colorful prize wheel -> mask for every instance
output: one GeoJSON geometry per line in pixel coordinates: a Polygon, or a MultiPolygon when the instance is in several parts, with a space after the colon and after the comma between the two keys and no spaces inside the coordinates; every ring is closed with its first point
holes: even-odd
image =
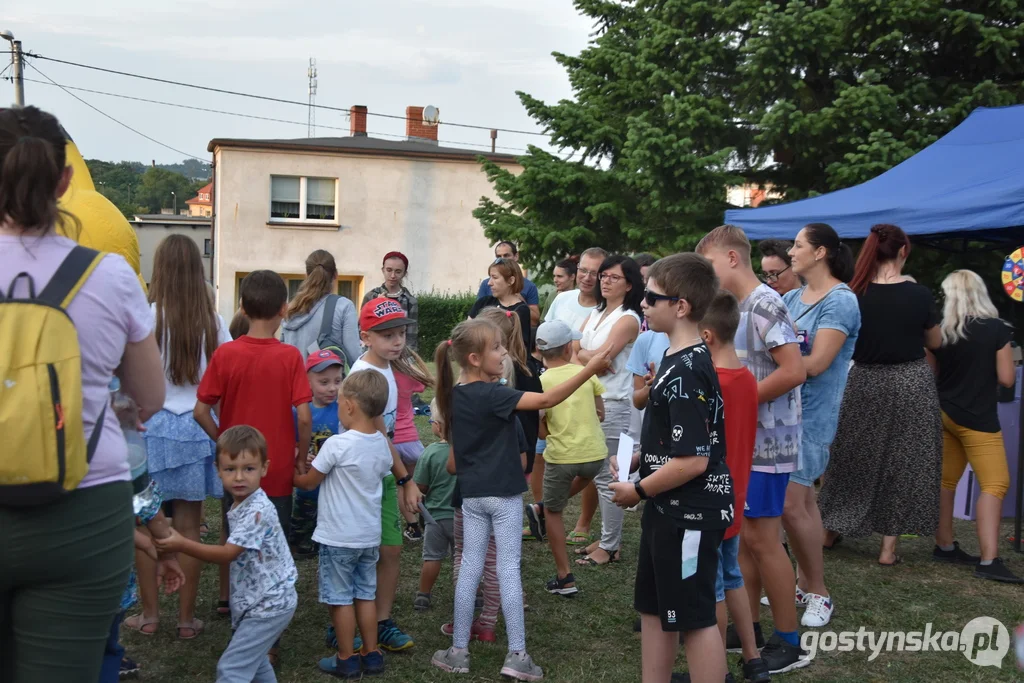
{"type": "Polygon", "coordinates": [[[1002,270],[1002,281],[1004,290],[1008,296],[1018,302],[1024,301],[1024,246],[1017,249],[1008,256],[1005,261],[1002,270]]]}

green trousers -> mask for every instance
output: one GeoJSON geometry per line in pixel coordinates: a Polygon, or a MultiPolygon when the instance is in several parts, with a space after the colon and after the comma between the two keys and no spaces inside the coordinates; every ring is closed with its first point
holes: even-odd
{"type": "Polygon", "coordinates": [[[0,681],[7,683],[96,683],[110,627],[118,611],[133,560],[133,519],[131,483],[120,482],[75,490],[54,503],[28,508],[0,508],[0,681]]]}

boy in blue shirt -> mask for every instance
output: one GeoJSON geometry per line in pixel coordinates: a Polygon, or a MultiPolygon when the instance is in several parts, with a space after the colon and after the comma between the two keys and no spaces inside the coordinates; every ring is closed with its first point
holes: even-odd
{"type": "MultiPolygon", "coordinates": [[[[307,464],[311,463],[327,439],[344,431],[339,422],[338,409],[338,394],[344,375],[343,361],[334,351],[320,350],[309,355],[305,366],[313,397],[311,406],[312,428],[307,464]]],[[[312,540],[317,518],[317,504],[319,491],[319,487],[311,491],[297,490],[292,516],[290,545],[296,558],[308,558],[316,554],[316,545],[312,540]]]]}

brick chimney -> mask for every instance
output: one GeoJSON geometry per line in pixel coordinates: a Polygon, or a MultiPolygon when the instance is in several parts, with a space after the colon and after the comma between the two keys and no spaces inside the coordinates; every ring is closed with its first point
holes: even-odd
{"type": "Polygon", "coordinates": [[[355,105],[350,110],[351,136],[358,136],[363,137],[367,136],[367,106],[355,105]]]}
{"type": "Polygon", "coordinates": [[[426,126],[423,121],[423,113],[424,107],[414,106],[409,106],[406,110],[406,126],[407,136],[410,141],[429,142],[436,145],[438,140],[437,135],[438,126],[426,126]]]}

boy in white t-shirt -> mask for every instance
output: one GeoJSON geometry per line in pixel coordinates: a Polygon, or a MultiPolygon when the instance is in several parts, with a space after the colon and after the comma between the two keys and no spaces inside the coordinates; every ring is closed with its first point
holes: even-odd
{"type": "Polygon", "coordinates": [[[343,382],[338,402],[339,418],[346,431],[330,438],[324,443],[306,474],[295,474],[295,487],[310,490],[322,484],[319,495],[318,518],[313,540],[320,545],[319,564],[319,600],[328,606],[337,636],[338,654],[319,661],[321,670],[342,678],[359,678],[364,674],[380,674],[384,668],[384,659],[377,642],[376,571],[380,545],[382,481],[391,471],[393,460],[387,438],[377,428],[375,421],[384,412],[388,398],[388,384],[383,374],[366,370],[354,372],[343,382]],[[357,623],[363,638],[361,652],[355,653],[353,645],[357,623]]]}

